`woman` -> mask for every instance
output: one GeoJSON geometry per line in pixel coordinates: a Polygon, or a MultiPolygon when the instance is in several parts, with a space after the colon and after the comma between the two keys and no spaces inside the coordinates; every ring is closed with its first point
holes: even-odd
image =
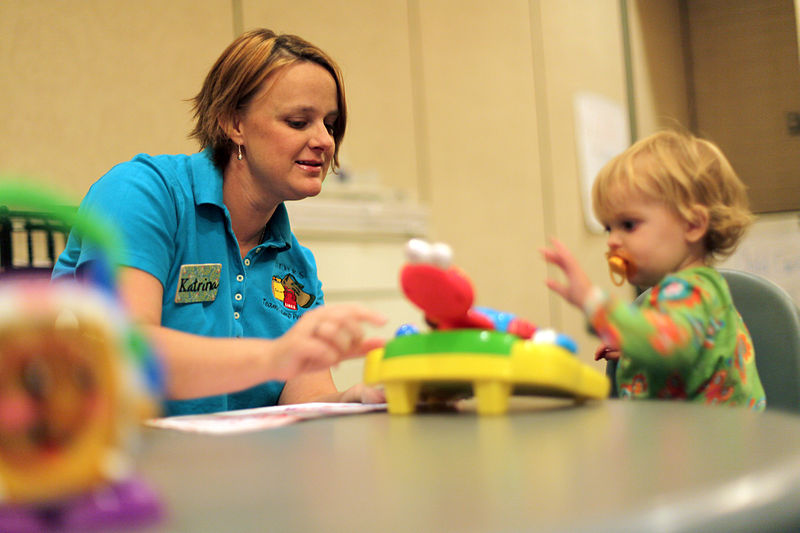
{"type": "MultiPolygon", "coordinates": [[[[380,339],[365,339],[363,324],[381,325],[385,318],[358,305],[325,306],[313,255],[292,235],[284,202],[318,195],[329,168],[338,166],[338,152],[346,127],[345,94],[338,65],[321,50],[298,37],[259,29],[241,35],[224,51],[210,71],[199,94],[194,99],[196,125],[192,133],[204,151],[193,155],[140,155],[113,168],[90,188],[80,207],[106,216],[123,233],[126,255],[119,276],[120,292],[134,317],[143,324],[164,359],[167,377],[167,415],[209,412],[306,401],[382,401],[382,393],[359,386],[338,393],[331,378],[330,366],[384,344],[380,339]]],[[[76,275],[92,260],[93,250],[73,233],[54,269],[53,278],[76,275]]]]}

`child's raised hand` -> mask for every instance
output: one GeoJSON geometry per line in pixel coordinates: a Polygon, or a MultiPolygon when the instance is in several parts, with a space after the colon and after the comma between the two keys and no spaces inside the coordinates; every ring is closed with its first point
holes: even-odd
{"type": "Polygon", "coordinates": [[[564,244],[555,238],[551,238],[552,248],[543,248],[539,250],[547,262],[560,268],[566,277],[566,283],[561,283],[552,279],[547,279],[546,283],[549,288],[557,293],[574,305],[582,309],[587,298],[592,288],[592,283],[574,257],[564,244]]]}

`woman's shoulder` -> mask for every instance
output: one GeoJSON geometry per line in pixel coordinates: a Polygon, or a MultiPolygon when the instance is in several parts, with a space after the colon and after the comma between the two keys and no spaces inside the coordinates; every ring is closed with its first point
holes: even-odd
{"type": "Polygon", "coordinates": [[[129,160],[114,165],[100,180],[110,178],[123,179],[127,177],[138,177],[145,178],[149,176],[175,180],[185,175],[191,168],[191,156],[183,154],[171,155],[164,154],[158,155],[152,155],[145,153],[139,153],[129,160]]]}
{"type": "Polygon", "coordinates": [[[118,194],[133,193],[137,191],[149,191],[153,193],[160,190],[176,193],[181,190],[185,194],[190,194],[197,180],[212,180],[217,178],[218,174],[204,152],[190,155],[182,154],[172,155],[168,154],[152,155],[145,153],[138,154],[130,160],[116,164],[98,180],[93,184],[90,190],[96,192],[109,189],[118,194]]]}

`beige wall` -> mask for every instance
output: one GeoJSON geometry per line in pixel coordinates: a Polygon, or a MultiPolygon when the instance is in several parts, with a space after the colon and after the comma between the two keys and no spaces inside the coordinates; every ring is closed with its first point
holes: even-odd
{"type": "Polygon", "coordinates": [[[217,0],[134,1],[104,0],[33,1],[13,0],[0,2],[0,125],[0,170],[31,175],[66,191],[77,202],[92,182],[113,165],[140,152],[173,153],[197,150],[186,138],[191,122],[188,105],[182,101],[198,92],[204,76],[216,56],[232,37],[230,3],[217,0]]]}
{"type": "MultiPolygon", "coordinates": [[[[576,91],[593,91],[621,104],[626,102],[624,53],[618,0],[504,0],[497,2],[466,0],[301,0],[266,2],[251,0],[176,0],[169,2],[138,0],[11,0],[0,3],[0,121],[0,170],[35,175],[66,190],[76,202],[103,171],[139,152],[163,153],[190,152],[197,148],[185,138],[191,122],[187,99],[197,91],[207,69],[238,28],[264,26],[301,35],[325,48],[341,63],[346,79],[351,120],[343,150],[343,164],[354,173],[376,173],[382,184],[426,205],[430,213],[429,237],[452,244],[457,263],[474,278],[479,303],[516,312],[545,327],[554,327],[579,338],[583,358],[589,360],[596,341],[587,336],[581,315],[547,292],[544,283],[547,271],[536,250],[553,234],[570,245],[595,280],[611,289],[603,259],[604,239],[585,230],[580,202],[572,99],[576,91]]],[[[658,96],[661,85],[651,73],[646,91],[658,96]]],[[[679,116],[681,103],[676,100],[663,113],[679,116]]],[[[350,276],[362,266],[352,262],[341,266],[350,276]]],[[[637,57],[645,66],[653,50],[637,57]]]]}
{"type": "Polygon", "coordinates": [[[796,22],[792,0],[761,0],[757,3],[746,0],[694,0],[687,3],[688,33],[692,60],[693,98],[697,130],[715,140],[726,154],[749,190],[751,204],[756,212],[776,212],[800,209],[800,181],[797,174],[800,167],[800,136],[790,134],[787,128],[787,112],[800,112],[800,71],[798,57],[796,22]]]}
{"type": "Polygon", "coordinates": [[[503,2],[504,9],[496,9],[496,3],[447,1],[420,2],[418,25],[421,38],[421,74],[424,81],[423,102],[426,113],[422,118],[428,141],[427,197],[431,210],[431,237],[452,244],[458,263],[474,278],[478,303],[524,314],[539,323],[548,323],[548,317],[540,304],[547,299],[542,283],[544,268],[535,248],[543,242],[543,208],[535,86],[532,72],[533,60],[528,2],[521,0],[503,2]]]}
{"type": "Polygon", "coordinates": [[[636,95],[635,102],[636,125],[639,138],[665,127],[690,128],[690,123],[685,60],[683,50],[682,24],[678,0],[666,0],[654,2],[649,0],[633,0],[628,2],[628,12],[630,21],[631,57],[633,80],[636,95]]]}
{"type": "MultiPolygon", "coordinates": [[[[543,137],[542,154],[546,233],[557,237],[567,244],[595,282],[612,292],[625,297],[631,297],[630,289],[619,290],[610,283],[604,258],[605,242],[604,236],[591,233],[586,229],[580,198],[573,106],[574,94],[580,91],[594,92],[620,104],[626,102],[621,16],[617,0],[595,1],[590,0],[563,2],[545,0],[531,4],[539,8],[533,15],[538,27],[532,37],[539,56],[534,68],[541,93],[537,99],[537,111],[546,114],[546,119],[539,122],[543,137]]],[[[576,337],[582,348],[582,355],[589,360],[598,341],[586,333],[582,314],[553,294],[549,294],[549,324],[576,337]]],[[[540,283],[541,275],[530,279],[535,286],[540,283]]]]}

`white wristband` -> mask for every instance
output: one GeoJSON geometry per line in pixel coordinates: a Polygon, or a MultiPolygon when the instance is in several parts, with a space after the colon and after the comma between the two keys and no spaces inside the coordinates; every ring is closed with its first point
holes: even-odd
{"type": "Polygon", "coordinates": [[[583,303],[583,310],[588,319],[591,320],[597,310],[607,302],[608,296],[606,292],[599,287],[593,285],[583,303]]]}

